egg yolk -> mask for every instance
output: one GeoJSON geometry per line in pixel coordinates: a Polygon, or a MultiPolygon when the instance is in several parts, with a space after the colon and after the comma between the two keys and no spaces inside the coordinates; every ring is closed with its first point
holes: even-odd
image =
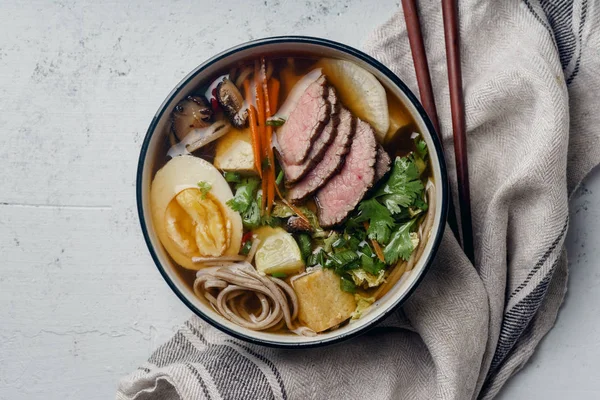
{"type": "Polygon", "coordinates": [[[219,201],[209,193],[204,193],[200,190],[195,188],[189,188],[180,192],[171,200],[165,212],[165,225],[167,233],[170,239],[182,253],[189,257],[199,256],[204,257],[217,257],[223,255],[231,243],[231,223],[227,217],[219,201]]]}

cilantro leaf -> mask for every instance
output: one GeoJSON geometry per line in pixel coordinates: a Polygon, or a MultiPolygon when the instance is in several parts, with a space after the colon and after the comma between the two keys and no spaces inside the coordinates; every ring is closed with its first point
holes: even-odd
{"type": "Polygon", "coordinates": [[[224,177],[227,182],[232,183],[237,183],[241,182],[242,178],[240,174],[237,172],[227,171],[224,173],[224,177]]]}
{"type": "MultiPolygon", "coordinates": [[[[271,227],[276,227],[281,225],[282,223],[282,219],[272,215],[271,216],[263,215],[260,221],[260,225],[267,225],[271,227]]],[[[258,205],[258,200],[257,203],[258,205]]]]}
{"type": "Polygon", "coordinates": [[[384,257],[387,264],[395,264],[399,259],[408,260],[413,252],[415,246],[411,237],[411,229],[415,223],[416,219],[412,220],[399,226],[392,234],[389,242],[383,250],[384,257]]]}
{"type": "Polygon", "coordinates": [[[203,181],[199,181],[197,184],[202,194],[202,199],[205,199],[210,190],[211,190],[212,186],[210,183],[203,181]]]}
{"type": "Polygon", "coordinates": [[[367,230],[368,238],[377,240],[380,244],[386,244],[389,240],[393,226],[394,228],[394,220],[388,209],[382,205],[374,198],[360,202],[358,209],[359,209],[360,213],[357,219],[358,222],[369,220],[369,227],[367,230]]]}
{"type": "Polygon", "coordinates": [[[421,198],[417,198],[414,202],[414,206],[424,212],[428,210],[428,204],[421,198]]]}
{"type": "Polygon", "coordinates": [[[257,178],[247,178],[236,184],[236,192],[234,198],[227,201],[227,205],[233,210],[241,213],[245,213],[249,209],[251,205],[255,200],[256,192],[260,182],[257,178]]]}
{"type": "Polygon", "coordinates": [[[387,181],[375,194],[375,198],[379,198],[381,201],[392,214],[396,214],[401,212],[403,208],[409,207],[423,191],[424,187],[419,177],[420,173],[415,161],[412,157],[396,157],[392,171],[387,181]]]}
{"type": "Polygon", "coordinates": [[[414,140],[416,154],[423,160],[427,160],[428,152],[427,146],[424,140],[419,136],[417,136],[414,140]]]}
{"type": "Polygon", "coordinates": [[[249,206],[245,211],[241,213],[243,226],[249,229],[254,229],[261,225],[261,217],[260,206],[256,200],[252,200],[249,206]]]}

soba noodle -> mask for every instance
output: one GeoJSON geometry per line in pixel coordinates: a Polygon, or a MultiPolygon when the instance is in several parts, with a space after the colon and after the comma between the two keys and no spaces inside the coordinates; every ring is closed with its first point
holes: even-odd
{"type": "Polygon", "coordinates": [[[240,262],[217,268],[208,268],[198,271],[193,287],[196,295],[205,297],[219,314],[231,321],[246,328],[259,331],[268,330],[283,322],[290,331],[305,336],[313,336],[317,333],[306,327],[297,327],[294,322],[298,314],[298,301],[294,290],[283,280],[269,276],[261,276],[248,262],[240,262]],[[260,305],[257,315],[250,312],[247,303],[251,297],[255,295],[260,305]]]}

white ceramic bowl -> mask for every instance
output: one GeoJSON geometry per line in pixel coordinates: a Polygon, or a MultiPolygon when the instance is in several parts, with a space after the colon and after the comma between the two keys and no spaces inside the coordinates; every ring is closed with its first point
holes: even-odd
{"type": "Polygon", "coordinates": [[[442,237],[445,225],[448,199],[448,189],[445,163],[441,147],[433,127],[420,103],[403,82],[386,67],[371,57],[349,46],[319,38],[292,36],[261,39],[243,44],[220,53],[199,66],[184,78],[167,97],[152,120],[141,149],[138,167],[136,188],[138,211],[143,233],[151,255],[161,274],[178,297],[196,314],[215,327],[235,337],[258,344],[279,347],[316,347],[345,340],[363,333],[398,307],[409,297],[423,277],[431,263],[442,237]],[[328,57],[349,60],[374,74],[384,86],[400,99],[411,113],[428,146],[436,188],[436,201],[435,220],[430,238],[422,256],[413,269],[409,277],[400,284],[396,284],[385,296],[374,304],[370,312],[359,319],[338,329],[312,337],[254,331],[238,326],[215,312],[209,305],[199,300],[176,272],[177,267],[169,257],[156,235],[151,216],[150,203],[150,187],[155,169],[156,152],[165,151],[164,147],[170,112],[179,101],[216,72],[227,69],[231,64],[263,54],[290,54],[305,53],[320,57],[328,57]]]}

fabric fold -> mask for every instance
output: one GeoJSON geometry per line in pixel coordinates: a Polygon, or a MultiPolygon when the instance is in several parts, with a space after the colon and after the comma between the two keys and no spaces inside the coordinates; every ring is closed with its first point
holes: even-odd
{"type": "MultiPolygon", "coordinates": [[[[192,317],[171,340],[159,348],[141,368],[121,380],[117,399],[320,399],[468,399],[492,399],[508,379],[525,364],[544,335],[552,328],[565,294],[567,278],[567,259],[564,242],[568,227],[568,199],[583,177],[600,162],[600,97],[600,53],[600,6],[584,0],[571,2],[519,0],[503,1],[464,0],[459,3],[461,50],[467,125],[473,223],[476,251],[475,266],[470,263],[448,228],[432,268],[405,306],[368,333],[356,339],[326,348],[294,351],[266,348],[237,341],[192,317]]],[[[439,1],[420,1],[420,14],[439,115],[453,195],[456,201],[455,174],[442,16],[439,1]]],[[[386,65],[418,93],[402,10],[371,34],[364,49],[386,65]]]]}

